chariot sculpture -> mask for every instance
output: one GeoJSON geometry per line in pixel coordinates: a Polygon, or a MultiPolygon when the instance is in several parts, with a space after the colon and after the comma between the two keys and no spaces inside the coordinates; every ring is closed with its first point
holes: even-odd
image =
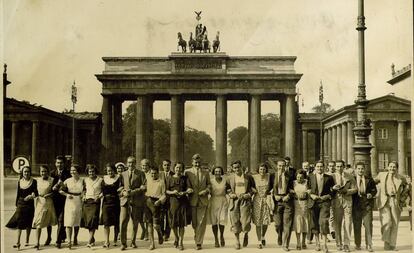
{"type": "MultiPolygon", "coordinates": [[[[193,32],[190,32],[190,37],[188,43],[189,52],[194,53],[198,52],[209,53],[211,52],[211,44],[208,37],[207,27],[202,25],[199,21],[201,20],[201,11],[196,13],[196,19],[198,23],[195,28],[195,33],[193,38],[193,32]]],[[[179,51],[181,46],[181,52],[186,53],[187,51],[187,42],[183,38],[181,32],[178,32],[178,40],[177,51],[179,51]]],[[[220,42],[219,37],[220,33],[217,31],[216,37],[212,45],[214,54],[220,50],[220,42]]]]}

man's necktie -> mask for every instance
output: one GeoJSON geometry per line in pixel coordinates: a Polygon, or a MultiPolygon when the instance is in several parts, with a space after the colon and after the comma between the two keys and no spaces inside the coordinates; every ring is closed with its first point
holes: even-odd
{"type": "Polygon", "coordinates": [[[360,177],[359,182],[359,195],[361,196],[364,192],[363,186],[363,182],[362,177],[360,177]]]}

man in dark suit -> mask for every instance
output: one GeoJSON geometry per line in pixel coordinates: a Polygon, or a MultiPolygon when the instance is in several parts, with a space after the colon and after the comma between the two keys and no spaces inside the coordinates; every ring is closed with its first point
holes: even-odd
{"type": "Polygon", "coordinates": [[[145,202],[145,198],[144,194],[146,189],[146,178],[144,173],[140,170],[136,169],[136,159],[131,156],[127,158],[127,166],[128,170],[122,172],[121,177],[123,181],[124,186],[124,190],[121,194],[120,201],[121,209],[120,213],[121,227],[121,244],[122,242],[121,250],[125,250],[127,246],[127,229],[130,218],[132,219],[133,225],[133,231],[131,241],[131,247],[136,248],[136,237],[139,223],[143,223],[143,217],[145,202]]]}
{"type": "MultiPolygon", "coordinates": [[[[53,193],[53,197],[52,197],[57,218],[58,222],[57,230],[56,247],[60,248],[63,240],[65,240],[66,236],[64,224],[64,209],[66,197],[60,194],[59,191],[65,180],[71,177],[69,170],[65,168],[64,163],[65,165],[65,157],[61,156],[57,156],[55,160],[55,164],[56,170],[52,171],[51,175],[53,179],[53,185],[52,189],[53,193]]],[[[45,245],[49,245],[51,240],[51,227],[47,227],[48,236],[45,245]]]]}
{"type": "Polygon", "coordinates": [[[312,213],[312,219],[310,220],[311,224],[312,230],[311,232],[315,234],[316,242],[316,249],[317,251],[321,250],[320,242],[319,238],[319,234],[321,234],[324,241],[324,252],[328,252],[327,245],[327,234],[329,234],[329,220],[331,200],[333,195],[332,187],[334,186],[333,178],[331,176],[324,174],[324,165],[322,161],[318,161],[315,166],[315,173],[310,175],[308,182],[308,186],[310,190],[310,194],[309,207],[312,213]]]}
{"type": "MultiPolygon", "coordinates": [[[[171,230],[169,222],[168,213],[169,204],[168,197],[162,207],[162,212],[160,224],[162,233],[164,236],[164,241],[168,241],[169,239],[171,230]]],[[[166,183],[169,177],[174,175],[174,173],[170,170],[171,166],[171,161],[167,159],[164,159],[162,163],[162,170],[161,170],[163,175],[160,177],[164,177],[166,183]]]]}
{"type": "Polygon", "coordinates": [[[207,216],[208,199],[208,195],[210,192],[210,177],[208,171],[203,171],[201,168],[201,157],[198,153],[192,156],[192,168],[185,171],[187,179],[188,188],[192,189],[189,200],[190,201],[192,226],[194,230],[195,234],[195,241],[197,250],[201,250],[205,232],[206,228],[207,216]]]}
{"type": "Polygon", "coordinates": [[[270,176],[269,181],[269,186],[268,190],[269,192],[273,190],[273,198],[275,205],[274,214],[274,218],[276,231],[278,235],[278,244],[279,246],[283,245],[283,249],[288,252],[289,248],[289,244],[292,226],[294,211],[294,199],[292,195],[291,190],[293,190],[293,182],[295,177],[289,169],[291,169],[285,164],[286,157],[285,160],[279,159],[276,164],[277,166],[276,172],[270,176]]]}
{"type": "Polygon", "coordinates": [[[230,198],[229,209],[229,214],[231,225],[231,229],[236,238],[236,242],[235,249],[241,249],[240,240],[240,233],[243,232],[244,234],[243,247],[246,247],[248,244],[248,233],[251,228],[252,206],[252,201],[253,189],[255,185],[254,181],[251,175],[244,173],[240,161],[235,161],[232,165],[234,173],[230,174],[227,180],[227,192],[230,198]]]}
{"type": "Polygon", "coordinates": [[[357,194],[352,195],[353,199],[353,209],[352,213],[354,233],[354,239],[357,251],[361,249],[361,227],[363,223],[365,230],[366,248],[369,252],[373,252],[372,245],[373,212],[374,202],[374,197],[377,193],[376,183],[374,181],[371,176],[367,176],[365,169],[365,164],[361,162],[356,164],[356,176],[357,194]]]}

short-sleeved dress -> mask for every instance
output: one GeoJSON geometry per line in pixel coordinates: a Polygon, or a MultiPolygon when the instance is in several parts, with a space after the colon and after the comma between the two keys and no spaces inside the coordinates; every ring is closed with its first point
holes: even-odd
{"type": "Polygon", "coordinates": [[[83,204],[81,226],[88,229],[98,229],[100,213],[101,199],[97,199],[102,192],[102,178],[98,177],[92,179],[88,177],[84,179],[86,192],[85,193],[85,200],[83,204]]]}
{"type": "Polygon", "coordinates": [[[69,193],[73,195],[73,198],[66,197],[64,213],[64,227],[73,227],[80,226],[81,219],[82,215],[82,194],[84,187],[84,180],[80,177],[77,181],[72,177],[64,181],[64,190],[69,193]]]}
{"type": "Polygon", "coordinates": [[[271,215],[270,208],[267,201],[268,195],[267,197],[267,192],[269,181],[269,175],[267,174],[265,178],[263,178],[258,174],[253,176],[258,193],[254,195],[253,200],[253,222],[256,226],[269,225],[271,222],[271,215]]]}
{"type": "Polygon", "coordinates": [[[304,182],[300,184],[295,179],[294,184],[294,190],[296,194],[299,194],[306,193],[306,197],[303,199],[297,199],[295,196],[294,205],[294,211],[293,230],[297,233],[307,233],[308,231],[308,197],[309,197],[307,193],[308,188],[307,184],[307,180],[304,180],[304,182]]]}
{"type": "Polygon", "coordinates": [[[211,196],[208,209],[208,213],[207,220],[208,224],[215,225],[226,225],[228,220],[228,200],[226,196],[226,180],[223,176],[221,182],[218,182],[215,177],[212,177],[210,181],[211,183],[211,196]]]}
{"type": "MultiPolygon", "coordinates": [[[[188,199],[186,195],[180,196],[181,197],[169,195],[169,206],[168,215],[171,228],[178,227],[183,227],[188,224],[187,219],[187,208],[189,207],[188,203],[188,199]]],[[[187,180],[185,176],[176,177],[174,176],[168,176],[166,182],[167,182],[166,187],[166,191],[172,191],[176,190],[179,192],[183,192],[187,190],[187,180]]]]}
{"type": "Polygon", "coordinates": [[[37,181],[32,178],[28,182],[24,182],[23,183],[24,179],[19,179],[17,188],[16,205],[16,210],[12,217],[6,225],[6,227],[13,229],[23,229],[32,228],[32,224],[34,215],[34,201],[33,199],[26,201],[23,199],[26,197],[33,194],[33,192],[36,197],[38,195],[37,188],[37,181]]]}
{"type": "Polygon", "coordinates": [[[35,210],[33,222],[33,228],[42,228],[50,226],[53,226],[57,224],[57,220],[52,195],[45,198],[44,195],[52,193],[53,181],[53,177],[48,177],[48,179],[38,178],[37,181],[37,188],[39,195],[35,200],[35,210]]]}
{"type": "Polygon", "coordinates": [[[106,175],[103,179],[102,184],[103,199],[102,210],[102,217],[101,224],[105,226],[114,226],[119,225],[120,219],[120,201],[118,193],[118,189],[122,186],[122,182],[121,178],[117,175],[113,178],[106,175]]]}

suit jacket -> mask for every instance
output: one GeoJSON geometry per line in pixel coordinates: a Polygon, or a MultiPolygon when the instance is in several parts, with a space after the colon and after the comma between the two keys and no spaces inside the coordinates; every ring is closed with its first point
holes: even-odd
{"type": "MultiPolygon", "coordinates": [[[[53,179],[52,187],[56,185],[59,181],[60,178],[61,185],[66,179],[67,179],[71,177],[70,172],[69,170],[65,169],[64,168],[60,174],[59,174],[57,169],[51,172],[51,176],[53,179]]],[[[53,191],[53,195],[52,197],[54,204],[55,207],[63,209],[63,207],[65,203],[66,198],[63,194],[62,196],[59,192],[60,188],[59,186],[58,189],[55,191],[53,191]]]]}
{"type": "MultiPolygon", "coordinates": [[[[354,176],[353,175],[346,172],[343,172],[344,176],[344,180],[342,184],[343,188],[339,190],[342,192],[344,191],[348,194],[343,194],[338,191],[334,190],[334,201],[336,202],[340,202],[343,206],[347,206],[352,207],[352,195],[356,193],[357,191],[356,181],[354,176]]],[[[332,177],[335,185],[340,183],[337,180],[337,173],[334,173],[331,175],[332,177]]]]}
{"type": "MultiPolygon", "coordinates": [[[[295,179],[295,172],[291,170],[290,171],[290,167],[289,170],[285,170],[284,173],[285,177],[286,193],[287,194],[291,195],[290,190],[294,189],[293,188],[293,183],[295,179]]],[[[269,193],[272,189],[274,194],[277,192],[278,184],[279,183],[277,179],[280,177],[278,169],[277,171],[276,169],[275,173],[270,174],[269,181],[268,191],[269,193]]]]}
{"type": "MultiPolygon", "coordinates": [[[[398,207],[402,210],[403,203],[404,203],[407,197],[408,190],[407,183],[405,178],[398,174],[396,174],[394,179],[394,183],[396,187],[397,191],[396,193],[397,203],[399,203],[398,207]]],[[[386,181],[388,177],[389,177],[388,172],[380,172],[375,179],[375,183],[376,182],[380,184],[380,187],[378,201],[378,208],[380,209],[384,207],[387,201],[386,186],[386,181]]]]}
{"type": "MultiPolygon", "coordinates": [[[[372,177],[366,177],[365,175],[365,192],[366,193],[361,196],[357,193],[353,195],[352,194],[353,202],[353,208],[356,212],[369,211],[373,209],[374,205],[374,198],[377,194],[377,190],[375,182],[372,177]],[[372,195],[372,199],[367,199],[367,195],[368,193],[372,195]]],[[[355,177],[355,181],[357,180],[355,177]]]]}
{"type": "MultiPolygon", "coordinates": [[[[250,194],[252,197],[255,187],[255,183],[253,177],[249,174],[243,174],[244,180],[244,187],[245,185],[244,193],[246,194],[250,194]]],[[[236,189],[235,174],[233,173],[227,177],[226,181],[227,192],[228,194],[235,193],[236,189]]],[[[230,199],[229,206],[229,210],[232,210],[234,207],[234,203],[235,199],[230,199]]]]}
{"type": "Polygon", "coordinates": [[[128,191],[131,190],[130,194],[127,198],[121,194],[120,201],[120,206],[124,206],[128,203],[129,203],[133,206],[140,207],[144,207],[145,205],[145,197],[144,195],[145,191],[141,191],[137,189],[143,185],[146,186],[146,177],[144,172],[140,170],[136,169],[135,168],[132,172],[132,178],[133,179],[129,180],[129,170],[127,170],[121,173],[121,178],[123,183],[124,189],[124,190],[128,191]]]}
{"type": "MultiPolygon", "coordinates": [[[[334,193],[332,190],[333,185],[334,187],[334,182],[332,176],[327,175],[323,173],[323,178],[322,191],[320,195],[319,194],[316,174],[310,174],[308,181],[308,187],[310,190],[310,194],[312,194],[320,196],[330,195],[332,199],[333,195],[334,197],[334,193]]],[[[311,198],[310,197],[308,202],[309,208],[313,207],[315,201],[311,198]]]]}
{"type": "Polygon", "coordinates": [[[211,189],[210,178],[209,172],[201,169],[199,171],[201,179],[200,182],[197,177],[197,173],[194,173],[193,168],[192,168],[185,170],[185,175],[187,178],[187,186],[193,190],[193,193],[189,196],[190,206],[195,207],[207,207],[208,205],[208,194],[202,195],[204,196],[199,196],[199,192],[200,192],[206,189],[209,193],[211,189]]]}

